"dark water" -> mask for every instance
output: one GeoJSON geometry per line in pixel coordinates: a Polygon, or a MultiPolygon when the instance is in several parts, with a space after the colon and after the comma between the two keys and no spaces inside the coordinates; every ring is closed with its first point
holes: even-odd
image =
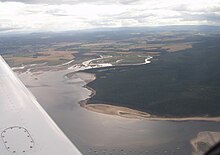
{"type": "Polygon", "coordinates": [[[185,51],[173,53],[163,53],[152,61],[152,63],[140,66],[114,67],[103,69],[94,69],[87,72],[97,74],[97,79],[94,81],[88,84],[88,86],[96,90],[96,95],[88,101],[91,103],[104,103],[128,107],[160,116],[174,116],[178,117],[193,116],[220,116],[220,111],[217,109],[220,109],[220,53],[220,46],[214,38],[204,40],[204,42],[193,45],[193,48],[185,51]]]}

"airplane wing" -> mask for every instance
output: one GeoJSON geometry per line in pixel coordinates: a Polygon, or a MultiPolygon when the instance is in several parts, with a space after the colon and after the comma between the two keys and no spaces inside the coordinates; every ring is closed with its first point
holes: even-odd
{"type": "Polygon", "coordinates": [[[54,122],[40,105],[32,94],[16,76],[10,68],[6,63],[0,55],[0,138],[0,155],[9,155],[13,154],[26,155],[82,155],[78,150],[65,135],[54,122]]]}

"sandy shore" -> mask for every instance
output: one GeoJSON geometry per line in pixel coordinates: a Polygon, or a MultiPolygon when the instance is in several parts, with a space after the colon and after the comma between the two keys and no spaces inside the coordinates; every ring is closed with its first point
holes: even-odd
{"type": "Polygon", "coordinates": [[[83,107],[89,110],[100,113],[105,114],[114,115],[127,118],[136,119],[143,119],[157,121],[162,121],[160,120],[169,121],[209,121],[220,122],[220,117],[186,117],[181,118],[163,117],[158,117],[145,112],[140,112],[142,111],[135,110],[125,107],[116,106],[105,104],[87,104],[86,101],[81,101],[80,103],[81,107],[83,107]]]}
{"type": "Polygon", "coordinates": [[[142,112],[128,108],[124,107],[115,106],[104,104],[85,104],[82,102],[81,101],[80,105],[88,110],[94,111],[95,112],[102,113],[110,115],[115,115],[127,118],[138,119],[149,118],[150,116],[150,114],[143,112],[142,112]]]}
{"type": "Polygon", "coordinates": [[[197,137],[191,140],[191,144],[193,148],[193,154],[191,155],[201,155],[205,153],[212,147],[220,141],[220,132],[213,132],[206,131],[198,133],[197,137]]]}

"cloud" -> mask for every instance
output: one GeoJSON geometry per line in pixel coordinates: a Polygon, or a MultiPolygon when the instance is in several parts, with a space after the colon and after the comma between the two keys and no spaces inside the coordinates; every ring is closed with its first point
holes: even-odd
{"type": "Polygon", "coordinates": [[[105,0],[107,1],[99,0],[20,0],[14,1],[2,0],[0,3],[0,20],[1,26],[7,29],[13,29],[16,31],[61,31],[92,28],[103,27],[143,26],[178,25],[190,25],[195,24],[199,25],[203,24],[214,25],[220,25],[220,0],[202,0],[171,0],[167,1],[161,0],[105,0]]]}
{"type": "Polygon", "coordinates": [[[0,26],[0,32],[2,32],[3,30],[3,32],[12,30],[14,29],[8,28],[1,28],[0,26]]]}
{"type": "Polygon", "coordinates": [[[196,21],[203,22],[209,24],[216,24],[220,23],[220,14],[214,13],[208,13],[192,14],[186,13],[185,15],[184,13],[184,18],[182,18],[182,21],[196,21]]]}
{"type": "Polygon", "coordinates": [[[97,4],[101,5],[106,4],[125,4],[123,5],[136,4],[138,3],[143,0],[135,0],[137,1],[131,0],[104,0],[106,1],[100,0],[0,0],[2,2],[20,2],[28,4],[54,4],[52,5],[61,4],[78,4],[82,3],[97,4]]]}

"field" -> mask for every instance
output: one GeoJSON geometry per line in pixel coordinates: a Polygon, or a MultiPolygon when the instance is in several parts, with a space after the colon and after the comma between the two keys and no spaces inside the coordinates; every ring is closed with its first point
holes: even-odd
{"type": "Polygon", "coordinates": [[[11,37],[11,40],[7,37],[0,37],[0,52],[9,64],[14,67],[34,63],[38,64],[46,62],[50,66],[62,64],[74,59],[74,64],[78,64],[91,59],[99,58],[101,54],[103,57],[112,56],[98,61],[94,61],[94,63],[110,63],[114,65],[139,64],[144,63],[146,58],[150,56],[156,57],[162,53],[167,52],[176,52],[192,48],[192,43],[200,32],[195,31],[191,32],[181,31],[170,31],[164,30],[154,31],[150,31],[147,29],[132,29],[103,31],[85,32],[78,33],[74,32],[59,34],[53,33],[21,35],[11,37]],[[193,39],[190,37],[194,36],[193,39]]]}
{"type": "Polygon", "coordinates": [[[13,66],[17,66],[21,65],[32,64],[37,63],[35,64],[43,63],[47,62],[49,66],[50,65],[55,65],[69,61],[74,58],[74,57],[73,53],[64,51],[45,51],[45,52],[27,53],[20,55],[20,52],[17,56],[17,54],[13,54],[5,56],[5,58],[10,65],[13,66]]]}
{"type": "Polygon", "coordinates": [[[77,69],[82,70],[94,68],[86,72],[93,73],[97,76],[96,80],[87,85],[97,91],[95,95],[87,102],[90,104],[107,104],[134,109],[148,113],[155,116],[168,117],[215,116],[220,116],[219,110],[220,92],[220,44],[219,46],[220,34],[219,27],[191,27],[186,27],[136,28],[111,29],[100,31],[96,31],[52,33],[21,35],[14,36],[10,38],[0,36],[0,52],[10,66],[26,67],[22,71],[35,71],[42,70],[44,71],[62,69],[77,69]],[[28,64],[42,64],[37,66],[32,66],[28,64]]]}

